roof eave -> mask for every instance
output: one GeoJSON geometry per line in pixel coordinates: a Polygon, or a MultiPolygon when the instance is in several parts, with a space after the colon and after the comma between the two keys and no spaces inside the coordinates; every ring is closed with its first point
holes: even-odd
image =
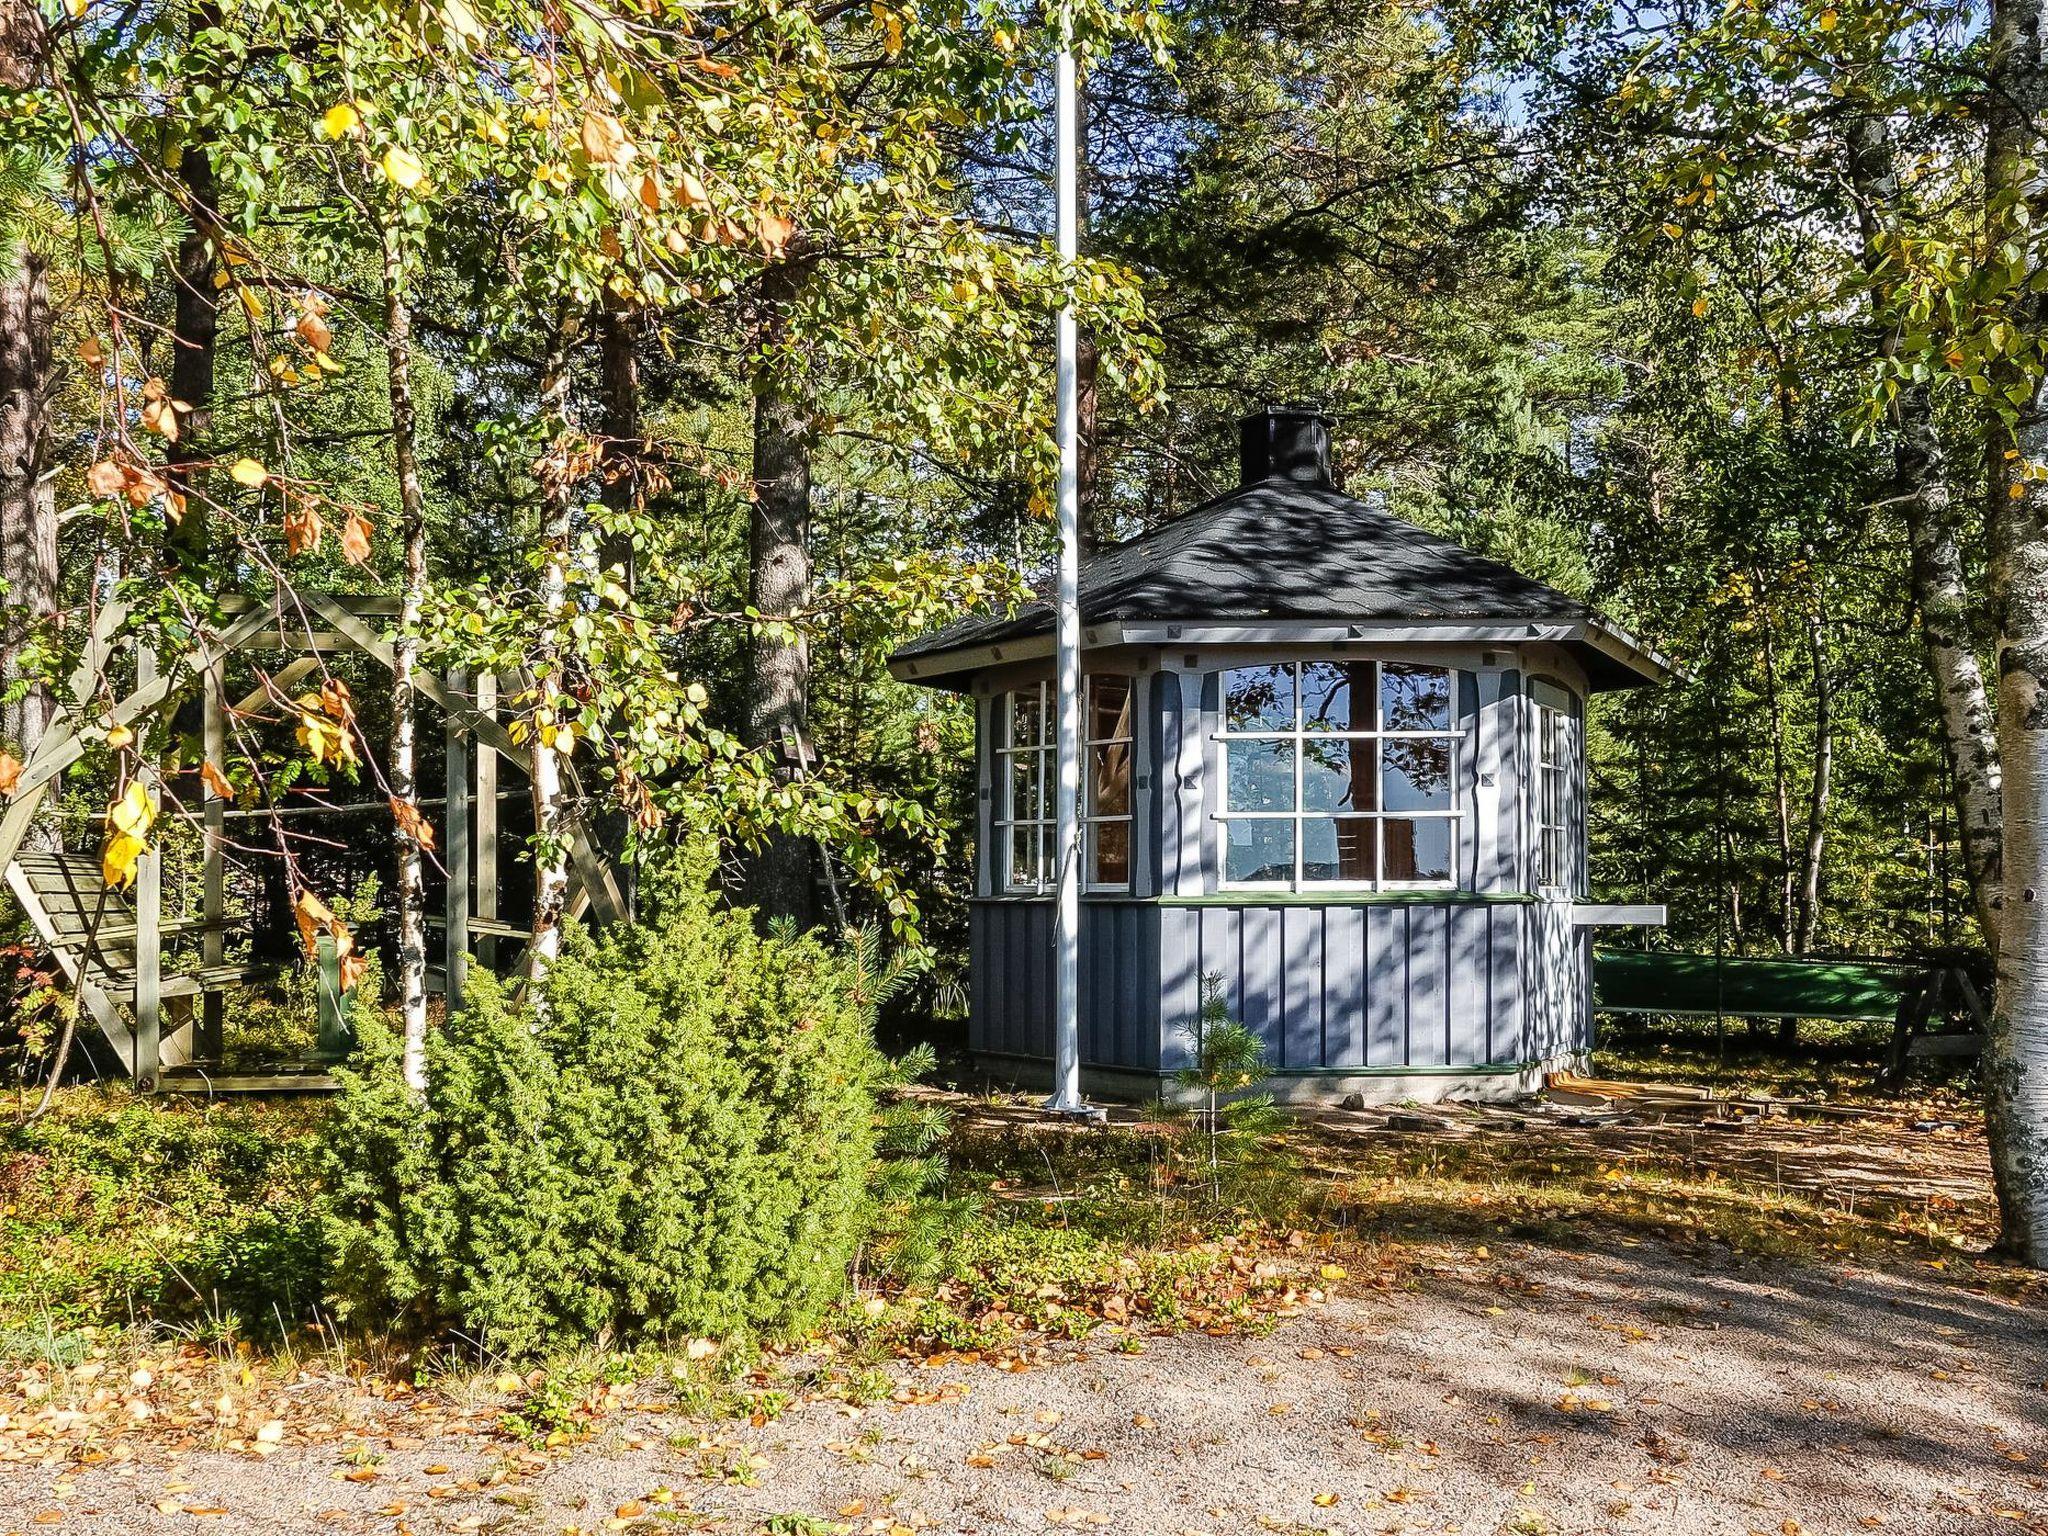
{"type": "MultiPolygon", "coordinates": [[[[1083,647],[1097,649],[1128,645],[1217,645],[1354,643],[1411,644],[1448,643],[1506,644],[1545,641],[1562,645],[1585,645],[1635,680],[1601,683],[1603,689],[1659,683],[1689,676],[1667,658],[1640,643],[1620,627],[1595,619],[1561,621],[1501,619],[1446,621],[1280,621],[1196,622],[1161,620],[1110,621],[1084,628],[1083,647]]],[[[896,653],[887,664],[893,677],[918,685],[964,690],[973,675],[998,665],[1041,659],[1053,653],[1053,639],[1049,632],[1031,632],[929,652],[896,653]]]]}

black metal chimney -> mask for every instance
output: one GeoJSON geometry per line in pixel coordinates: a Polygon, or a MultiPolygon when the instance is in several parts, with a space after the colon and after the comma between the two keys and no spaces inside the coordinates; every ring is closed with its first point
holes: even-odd
{"type": "Polygon", "coordinates": [[[1335,486],[1329,454],[1333,420],[1313,406],[1268,407],[1243,418],[1240,424],[1241,483],[1248,486],[1272,477],[1323,487],[1335,486]]]}

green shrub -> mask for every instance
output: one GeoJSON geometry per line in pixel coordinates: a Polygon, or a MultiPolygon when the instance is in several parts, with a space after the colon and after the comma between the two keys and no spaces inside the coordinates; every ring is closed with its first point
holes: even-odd
{"type": "Polygon", "coordinates": [[[474,976],[463,1010],[430,1040],[430,1091],[417,1102],[399,1082],[397,1044],[386,1026],[366,1018],[334,1123],[328,1226],[338,1306],[356,1321],[517,1354],[567,1344],[802,1329],[838,1294],[867,1222],[876,1138],[874,1093],[889,1067],[875,1047],[854,961],[809,938],[759,937],[743,917],[685,891],[655,921],[594,940],[574,934],[541,988],[541,1006],[513,1000],[487,976],[474,976]]]}

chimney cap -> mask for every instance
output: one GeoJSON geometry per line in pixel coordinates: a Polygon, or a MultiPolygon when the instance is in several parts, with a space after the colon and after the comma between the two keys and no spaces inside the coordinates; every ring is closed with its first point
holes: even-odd
{"type": "Polygon", "coordinates": [[[1298,483],[1335,487],[1330,451],[1334,420],[1316,404],[1269,404],[1240,419],[1241,483],[1248,486],[1276,476],[1298,483]]]}

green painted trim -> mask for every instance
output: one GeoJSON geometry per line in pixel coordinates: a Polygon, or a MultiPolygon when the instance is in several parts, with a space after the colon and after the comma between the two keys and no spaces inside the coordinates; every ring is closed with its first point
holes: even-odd
{"type": "Polygon", "coordinates": [[[1532,905],[1543,899],[1529,893],[1484,893],[1420,890],[1367,892],[1334,891],[1330,893],[1234,891],[1202,896],[1157,898],[1160,905],[1174,907],[1252,907],[1285,906],[1328,907],[1386,905],[1440,906],[1463,905],[1532,905]]]}
{"type": "MultiPolygon", "coordinates": [[[[1337,1066],[1270,1069],[1263,1074],[1266,1079],[1281,1078],[1434,1077],[1513,1076],[1544,1068],[1542,1061],[1462,1065],[1444,1064],[1401,1066],[1337,1066]]],[[[1174,1070],[1083,1060],[1082,1070],[1155,1078],[1165,1082],[1178,1078],[1174,1070]]],[[[981,1050],[970,1053],[979,1061],[1049,1064],[1051,1057],[1019,1053],[981,1050]]]]}
{"type": "MultiPolygon", "coordinates": [[[[1189,897],[1138,897],[1100,893],[1083,894],[1082,904],[1192,908],[1266,907],[1437,906],[1533,905],[1550,899],[1561,905],[1572,905],[1572,899],[1546,898],[1530,893],[1483,893],[1425,890],[1401,891],[1334,891],[1323,894],[1283,891],[1264,892],[1248,890],[1189,897]]],[[[1006,895],[969,898],[969,906],[1052,905],[1053,896],[1006,895]]]]}
{"type": "Polygon", "coordinates": [[[1265,1075],[1269,1078],[1448,1076],[1502,1076],[1517,1075],[1541,1068],[1541,1062],[1463,1064],[1422,1064],[1403,1066],[1339,1066],[1269,1069],[1265,1075]]]}

